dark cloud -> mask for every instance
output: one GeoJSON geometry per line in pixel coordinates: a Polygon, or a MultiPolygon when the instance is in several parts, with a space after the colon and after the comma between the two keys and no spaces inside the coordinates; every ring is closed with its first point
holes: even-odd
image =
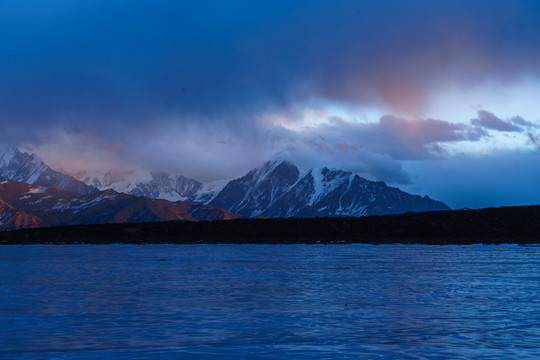
{"type": "Polygon", "coordinates": [[[426,92],[448,80],[470,83],[488,80],[511,81],[521,74],[539,74],[540,7],[536,1],[413,1],[324,1],[294,2],[279,0],[270,2],[234,1],[162,1],[156,4],[144,1],[36,2],[24,7],[19,1],[7,0],[0,5],[0,36],[4,55],[0,60],[0,117],[39,126],[52,122],[95,123],[97,128],[116,123],[127,125],[162,120],[173,113],[180,122],[224,122],[232,127],[244,125],[262,112],[288,109],[293,104],[316,97],[337,101],[352,101],[364,104],[383,104],[404,112],[415,111],[424,104],[426,92]]]}
{"type": "Polygon", "coordinates": [[[527,122],[520,117],[515,117],[509,121],[505,121],[499,118],[492,113],[481,109],[478,113],[478,118],[474,119],[471,119],[471,124],[482,127],[488,129],[506,132],[518,132],[523,129],[513,124],[525,125],[532,124],[527,122]]]}
{"type": "Polygon", "coordinates": [[[426,147],[428,145],[439,143],[463,141],[476,141],[484,135],[483,131],[461,124],[451,123],[446,121],[434,119],[423,119],[408,120],[391,116],[385,116],[380,119],[379,126],[385,137],[389,137],[389,142],[400,145],[401,151],[405,156],[419,157],[420,158],[427,156],[426,147]]]}
{"type": "Polygon", "coordinates": [[[513,116],[509,121],[514,124],[519,126],[526,127],[536,127],[536,125],[532,122],[528,121],[524,119],[520,116],[513,116]]]}

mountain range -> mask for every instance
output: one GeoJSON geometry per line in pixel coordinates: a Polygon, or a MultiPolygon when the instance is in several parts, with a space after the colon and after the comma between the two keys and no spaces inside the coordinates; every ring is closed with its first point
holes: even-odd
{"type": "Polygon", "coordinates": [[[208,185],[180,175],[163,172],[153,172],[145,178],[140,176],[132,180],[124,174],[106,173],[101,180],[85,178],[85,183],[96,185],[100,188],[105,189],[104,183],[118,191],[151,198],[162,198],[170,200],[181,200],[193,204],[213,205],[247,217],[263,216],[268,217],[317,217],[356,216],[398,214],[409,211],[417,212],[450,209],[444,203],[425,197],[409,194],[380,182],[369,181],[356,174],[337,169],[319,168],[301,170],[295,165],[285,160],[274,160],[266,163],[259,168],[253,169],[243,176],[226,182],[208,185]]]}
{"type": "Polygon", "coordinates": [[[143,196],[156,199],[166,199],[171,201],[186,200],[193,196],[203,189],[203,184],[195,179],[189,179],[182,175],[169,173],[164,171],[144,173],[142,174],[134,171],[128,172],[113,172],[109,171],[105,173],[106,174],[90,176],[85,172],[78,173],[76,177],[87,185],[103,190],[110,189],[138,196],[143,196]]]}
{"type": "Polygon", "coordinates": [[[324,168],[300,170],[297,166],[287,161],[278,160],[265,163],[262,167],[252,170],[242,177],[229,181],[220,191],[209,193],[202,193],[188,200],[194,203],[201,203],[227,209],[235,213],[248,217],[262,216],[274,218],[293,217],[354,217],[372,215],[398,214],[410,211],[414,212],[444,210],[450,210],[444,203],[416,195],[412,195],[395,188],[387,186],[384,182],[369,181],[355,174],[341,170],[324,168]]]}
{"type": "Polygon", "coordinates": [[[380,182],[369,181],[353,173],[337,169],[322,168],[302,169],[287,160],[270,161],[238,178],[220,183],[206,184],[181,175],[164,172],[153,172],[143,175],[132,173],[107,173],[100,177],[79,173],[76,178],[51,169],[35,154],[22,153],[15,147],[1,146],[0,151],[0,207],[0,228],[12,228],[108,222],[175,220],[210,220],[243,217],[351,217],[393,214],[450,209],[444,203],[416,195],[412,195],[380,182]]]}
{"type": "Polygon", "coordinates": [[[227,211],[211,206],[189,204],[181,201],[173,202],[162,199],[151,199],[117,192],[111,189],[90,194],[79,194],[67,191],[54,186],[45,186],[4,180],[0,182],[0,230],[9,230],[25,228],[66,225],[135,222],[146,222],[184,220],[190,221],[234,219],[242,217],[227,211]]]}

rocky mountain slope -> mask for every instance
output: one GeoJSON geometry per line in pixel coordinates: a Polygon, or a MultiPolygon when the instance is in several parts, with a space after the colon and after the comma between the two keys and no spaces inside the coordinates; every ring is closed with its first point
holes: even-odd
{"type": "Polygon", "coordinates": [[[90,186],[78,180],[73,177],[59,172],[52,169],[48,166],[35,154],[22,153],[17,148],[10,146],[0,145],[0,180],[10,180],[32,184],[37,184],[45,186],[55,186],[75,193],[88,194],[94,193],[99,190],[94,187],[90,186]]]}
{"type": "Polygon", "coordinates": [[[185,220],[191,221],[232,219],[239,218],[240,216],[219,208],[203,205],[192,205],[181,201],[173,202],[161,199],[152,199],[116,192],[112,190],[101,191],[90,194],[79,194],[63,190],[54,186],[46,186],[9,181],[0,181],[0,230],[5,230],[52,225],[68,225],[133,222],[143,222],[185,220]]]}
{"type": "MultiPolygon", "coordinates": [[[[326,168],[301,171],[298,167],[286,161],[271,161],[261,167],[250,171],[243,177],[231,181],[220,191],[209,194],[203,203],[223,208],[248,217],[262,216],[273,217],[337,217],[396,214],[407,212],[415,212],[439,210],[449,210],[448,206],[441,202],[416,195],[412,195],[395,188],[387,186],[384,182],[376,182],[370,181],[350,172],[326,168]]],[[[205,198],[205,194],[199,194],[190,201],[197,203],[198,199],[205,198]]]]}
{"type": "Polygon", "coordinates": [[[30,228],[45,227],[49,225],[37,217],[36,217],[23,211],[18,210],[13,207],[0,199],[0,230],[13,230],[25,228],[30,228]]]}

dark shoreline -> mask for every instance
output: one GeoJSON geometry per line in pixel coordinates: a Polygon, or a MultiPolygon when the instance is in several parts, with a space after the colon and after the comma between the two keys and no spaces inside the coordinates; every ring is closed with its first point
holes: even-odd
{"type": "Polygon", "coordinates": [[[505,243],[518,244],[540,244],[540,205],[530,206],[492,208],[477,210],[457,210],[355,218],[281,219],[251,219],[218,221],[130,223],[63,226],[0,232],[0,244],[110,244],[115,243],[138,244],[195,244],[199,243],[216,244],[279,244],[344,243],[388,244],[393,243],[416,244],[501,244],[505,243]]]}

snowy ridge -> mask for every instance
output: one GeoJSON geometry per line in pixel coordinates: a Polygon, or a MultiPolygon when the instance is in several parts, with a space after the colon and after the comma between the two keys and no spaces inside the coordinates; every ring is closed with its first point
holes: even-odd
{"type": "Polygon", "coordinates": [[[90,194],[98,190],[81,182],[72,177],[53,170],[48,166],[35,154],[22,153],[17,148],[10,146],[2,145],[0,148],[0,180],[10,180],[32,184],[37,184],[45,186],[55,186],[68,191],[84,194],[90,194]]]}
{"type": "Polygon", "coordinates": [[[190,221],[236,219],[240,216],[215,207],[200,205],[191,205],[181,201],[173,202],[161,199],[155,200],[116,192],[112,189],[89,194],[77,194],[53,186],[49,187],[38,186],[14,181],[5,181],[0,187],[0,216],[4,224],[0,224],[0,231],[21,228],[54,225],[98,224],[105,223],[171,221],[186,220],[190,221]]]}
{"type": "Polygon", "coordinates": [[[146,173],[134,170],[132,171],[109,171],[102,173],[94,173],[90,174],[85,171],[81,171],[73,176],[88,185],[96,187],[100,190],[113,189],[119,192],[128,193],[139,183],[147,182],[152,180],[150,173],[146,173]]]}
{"type": "Polygon", "coordinates": [[[199,191],[186,200],[187,202],[195,204],[207,204],[217,196],[229,182],[228,180],[220,180],[204,183],[202,183],[202,186],[199,191]]]}
{"type": "Polygon", "coordinates": [[[300,171],[298,167],[287,161],[274,160],[266,163],[261,167],[250,171],[244,176],[229,182],[219,191],[206,192],[191,198],[190,202],[207,204],[223,208],[248,217],[264,216],[271,217],[317,217],[356,216],[395,214],[412,211],[448,210],[448,206],[440,202],[424,197],[409,194],[380,182],[369,181],[355,174],[338,169],[318,168],[300,171]]]}
{"type": "Polygon", "coordinates": [[[251,170],[243,177],[230,181],[217,195],[204,203],[219,207],[223,206],[229,211],[251,217],[260,215],[265,211],[269,204],[273,203],[278,200],[281,196],[297,182],[300,174],[298,168],[287,162],[272,161],[265,164],[260,168],[251,170]]]}
{"type": "Polygon", "coordinates": [[[76,176],[89,185],[94,186],[101,190],[112,189],[116,191],[137,196],[141,196],[154,199],[165,199],[171,201],[184,201],[196,195],[203,188],[203,184],[196,180],[186,178],[185,176],[162,171],[156,172],[129,171],[127,172],[107,172],[102,175],[87,176],[84,172],[76,176]]]}
{"type": "Polygon", "coordinates": [[[17,150],[15,147],[4,145],[0,145],[0,168],[3,168],[7,166],[12,161],[15,156],[17,150]]]}

